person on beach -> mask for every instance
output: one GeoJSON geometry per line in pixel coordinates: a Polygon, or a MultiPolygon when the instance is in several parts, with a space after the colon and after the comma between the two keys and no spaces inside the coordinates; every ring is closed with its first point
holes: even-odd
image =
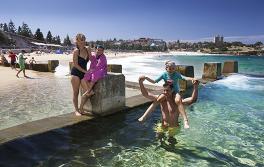
{"type": "Polygon", "coordinates": [[[27,52],[24,50],[22,50],[20,54],[19,52],[18,61],[19,59],[19,65],[20,69],[17,73],[16,75],[18,79],[19,78],[18,74],[22,71],[23,71],[24,77],[28,78],[28,76],[26,76],[25,71],[25,60],[28,58],[24,58],[24,54],[27,52]]]}
{"type": "MultiPolygon", "coordinates": [[[[194,78],[184,76],[177,72],[176,71],[176,67],[175,63],[171,61],[167,61],[165,64],[165,67],[166,71],[161,74],[156,80],[153,80],[148,77],[145,77],[145,79],[152,83],[157,83],[161,80],[163,79],[165,83],[166,82],[172,82],[173,86],[173,98],[175,102],[177,105],[177,107],[182,116],[184,120],[184,128],[189,128],[189,124],[188,121],[183,104],[183,102],[180,94],[179,93],[180,89],[179,88],[179,80],[191,80],[193,84],[198,81],[194,78]]],[[[175,117],[176,115],[176,110],[174,107],[173,110],[170,111],[170,117],[175,117]]],[[[162,100],[167,98],[163,95],[161,95],[162,100]]]]}
{"type": "Polygon", "coordinates": [[[29,61],[29,69],[32,70],[33,68],[34,62],[36,65],[36,62],[33,56],[29,61]]]}
{"type": "Polygon", "coordinates": [[[84,113],[83,108],[83,107],[85,103],[88,99],[90,97],[93,95],[94,95],[93,87],[97,81],[103,78],[107,75],[107,60],[105,55],[104,54],[104,47],[100,45],[99,44],[96,48],[96,53],[91,56],[90,59],[91,63],[90,65],[90,69],[86,72],[82,81],[82,86],[85,92],[84,93],[82,96],[80,108],[81,115],[82,114],[84,113]]]}
{"type": "Polygon", "coordinates": [[[8,62],[4,55],[1,55],[1,57],[0,64],[4,65],[8,64],[8,62]]]}
{"type": "Polygon", "coordinates": [[[15,54],[11,51],[9,51],[9,55],[8,58],[9,56],[11,60],[10,65],[12,70],[13,69],[17,70],[15,66],[16,66],[16,61],[17,57],[16,54],[15,54]]]}
{"type": "Polygon", "coordinates": [[[75,110],[74,113],[75,111],[76,116],[80,116],[82,114],[79,112],[78,103],[78,98],[81,82],[82,78],[83,80],[84,75],[87,71],[87,64],[91,56],[91,50],[90,48],[85,46],[86,44],[86,37],[82,34],[77,34],[76,37],[76,48],[73,52],[73,67],[71,70],[71,82],[73,90],[73,102],[75,110]]]}

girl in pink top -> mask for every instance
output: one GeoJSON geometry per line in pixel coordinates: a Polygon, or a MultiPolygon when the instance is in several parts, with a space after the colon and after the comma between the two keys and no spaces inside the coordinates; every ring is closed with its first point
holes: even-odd
{"type": "Polygon", "coordinates": [[[106,57],[104,54],[104,50],[103,46],[100,46],[100,45],[96,47],[96,54],[91,56],[90,59],[91,63],[90,65],[90,69],[85,73],[84,77],[81,82],[85,92],[82,96],[82,98],[80,106],[80,111],[83,112],[83,107],[85,103],[87,100],[87,98],[93,95],[94,95],[94,91],[92,89],[95,83],[99,80],[106,76],[107,72],[107,62],[106,57]]]}

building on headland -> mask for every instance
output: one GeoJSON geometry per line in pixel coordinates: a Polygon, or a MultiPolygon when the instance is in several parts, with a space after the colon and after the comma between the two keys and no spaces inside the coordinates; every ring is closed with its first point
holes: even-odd
{"type": "Polygon", "coordinates": [[[224,37],[219,35],[218,35],[214,37],[214,43],[217,45],[215,46],[219,46],[218,47],[223,45],[224,43],[224,37]]]}

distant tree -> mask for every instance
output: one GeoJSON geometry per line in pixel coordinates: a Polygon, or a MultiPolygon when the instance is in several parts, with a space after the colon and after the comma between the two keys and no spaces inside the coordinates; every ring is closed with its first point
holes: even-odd
{"type": "Polygon", "coordinates": [[[8,28],[9,32],[14,33],[16,32],[16,29],[14,23],[12,21],[11,19],[8,25],[8,28]]]}
{"type": "Polygon", "coordinates": [[[222,47],[218,49],[221,51],[225,51],[223,52],[228,51],[228,48],[226,47],[222,47]]]}
{"type": "Polygon", "coordinates": [[[8,42],[8,39],[2,31],[0,31],[0,44],[8,44],[9,40],[8,42]]]}
{"type": "Polygon", "coordinates": [[[56,44],[56,37],[52,37],[52,39],[51,43],[56,44]]]}
{"type": "Polygon", "coordinates": [[[53,36],[52,35],[50,31],[48,31],[46,38],[46,42],[48,43],[52,43],[53,36]]]}
{"type": "Polygon", "coordinates": [[[4,30],[3,29],[4,24],[2,23],[0,23],[0,30],[4,30]]]}
{"type": "Polygon", "coordinates": [[[67,35],[65,39],[64,38],[63,45],[66,46],[71,46],[72,44],[68,34],[67,35]]]}
{"type": "Polygon", "coordinates": [[[52,42],[50,43],[57,44],[61,44],[60,41],[60,37],[58,36],[56,36],[52,38],[52,42]]]}
{"type": "Polygon", "coordinates": [[[35,33],[34,36],[35,39],[42,41],[44,41],[44,37],[42,32],[41,32],[39,28],[38,28],[35,33]]]}
{"type": "Polygon", "coordinates": [[[255,47],[259,47],[263,45],[263,43],[259,41],[254,44],[255,47]]]}
{"type": "Polygon", "coordinates": [[[231,43],[233,44],[231,45],[236,46],[240,46],[241,47],[245,45],[243,43],[238,41],[235,41],[231,43]]]}
{"type": "Polygon", "coordinates": [[[17,34],[20,35],[22,35],[22,30],[20,26],[19,26],[17,30],[17,34]]]}
{"type": "Polygon", "coordinates": [[[60,45],[61,44],[61,40],[59,35],[55,37],[56,39],[55,40],[56,42],[55,43],[60,45]]]}
{"type": "Polygon", "coordinates": [[[21,35],[27,37],[33,37],[32,31],[31,30],[27,24],[23,22],[22,24],[21,31],[21,35]]]}
{"type": "Polygon", "coordinates": [[[6,23],[4,23],[3,27],[3,31],[8,32],[9,32],[8,27],[6,23]]]}

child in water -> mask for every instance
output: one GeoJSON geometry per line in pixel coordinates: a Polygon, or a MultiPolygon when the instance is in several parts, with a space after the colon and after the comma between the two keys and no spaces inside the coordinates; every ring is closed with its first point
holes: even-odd
{"type": "MultiPolygon", "coordinates": [[[[197,82],[198,81],[194,78],[184,76],[177,72],[176,71],[176,67],[175,63],[171,61],[167,61],[165,64],[165,67],[166,71],[161,74],[157,79],[153,80],[148,77],[143,78],[145,79],[152,83],[157,83],[161,80],[164,80],[164,82],[171,82],[173,85],[173,94],[172,98],[176,104],[179,111],[183,117],[184,121],[184,128],[189,128],[189,123],[186,115],[181,96],[179,93],[180,89],[179,84],[179,80],[191,80],[193,84],[197,82]]],[[[173,109],[170,112],[170,116],[172,120],[175,120],[176,114],[176,110],[175,105],[172,105],[173,109]]],[[[160,99],[162,100],[166,99],[165,95],[160,95],[160,99]]],[[[172,122],[172,126],[176,126],[176,122],[172,122]]]]}

